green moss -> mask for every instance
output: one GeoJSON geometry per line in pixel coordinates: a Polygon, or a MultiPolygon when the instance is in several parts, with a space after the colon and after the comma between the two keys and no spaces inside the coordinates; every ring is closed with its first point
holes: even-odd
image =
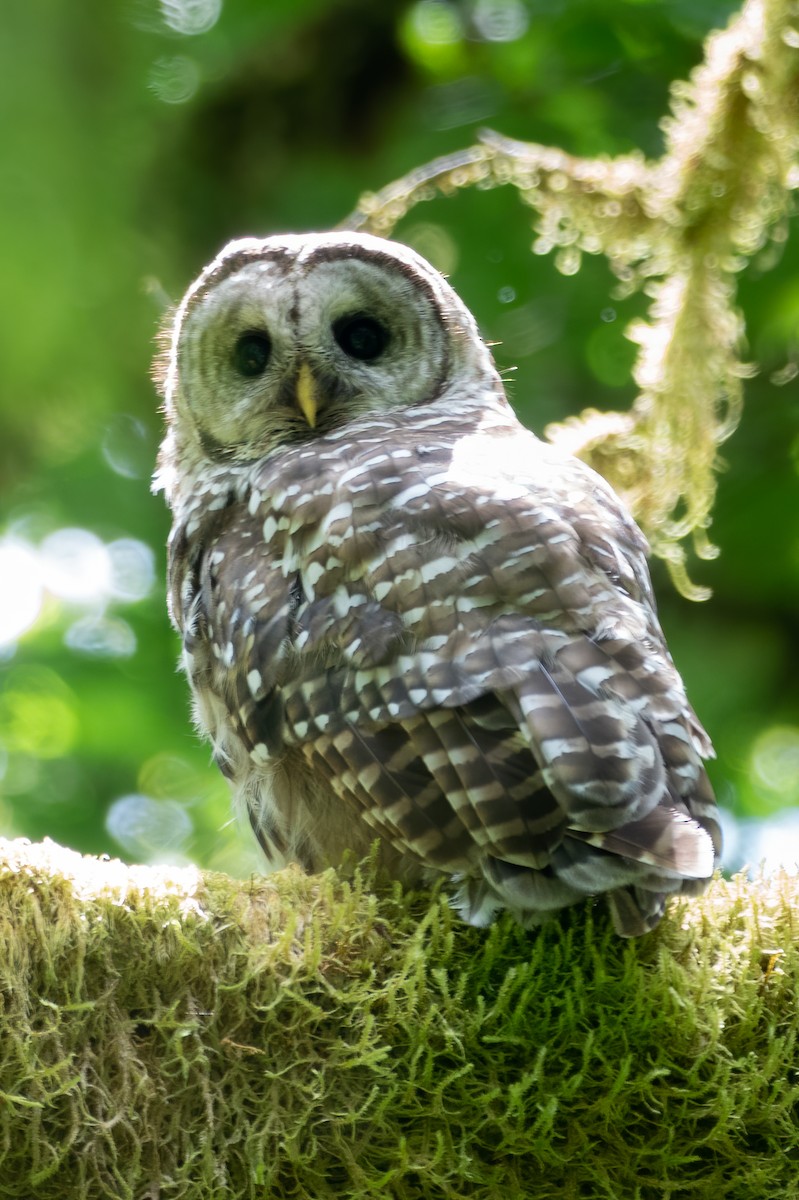
{"type": "Polygon", "coordinates": [[[362,878],[306,877],[294,870],[244,883],[193,871],[127,867],[77,856],[52,845],[0,842],[0,919],[3,944],[0,1045],[0,1196],[40,1200],[86,1197],[359,1197],[494,1197],[756,1200],[796,1197],[799,1166],[796,982],[798,880],[787,875],[758,883],[717,881],[704,899],[674,905],[657,932],[633,943],[616,939],[600,905],[575,911],[531,934],[504,920],[485,931],[463,926],[442,897],[371,892],[362,878]]]}

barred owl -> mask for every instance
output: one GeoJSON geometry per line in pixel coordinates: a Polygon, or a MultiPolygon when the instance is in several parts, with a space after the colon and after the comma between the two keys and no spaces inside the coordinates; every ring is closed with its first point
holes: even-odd
{"type": "Polygon", "coordinates": [[[169,606],[180,636],[197,719],[272,865],[295,861],[313,872],[378,841],[388,870],[411,884],[443,874],[455,882],[455,900],[466,920],[481,925],[506,908],[527,926],[584,897],[605,894],[617,932],[630,937],[656,926],[669,894],[702,891],[721,849],[714,799],[702,762],[712,748],[689,704],[658,624],[641,534],[609,486],[586,466],[538,439],[518,422],[472,316],[440,274],[407,247],[366,235],[339,233],[240,239],[229,244],[191,286],[169,327],[161,371],[167,426],[156,479],[174,513],[169,548],[169,606]]]}

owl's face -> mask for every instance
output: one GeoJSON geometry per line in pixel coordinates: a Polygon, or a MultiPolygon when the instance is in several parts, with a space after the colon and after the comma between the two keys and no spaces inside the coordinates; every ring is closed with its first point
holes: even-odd
{"type": "Polygon", "coordinates": [[[404,246],[370,236],[348,233],[287,236],[234,241],[210,264],[185,296],[173,325],[165,387],[167,417],[180,443],[193,443],[207,459],[245,463],[275,449],[330,432],[364,414],[417,405],[436,398],[463,381],[493,373],[490,357],[479,337],[472,317],[442,277],[424,260],[404,246]]]}

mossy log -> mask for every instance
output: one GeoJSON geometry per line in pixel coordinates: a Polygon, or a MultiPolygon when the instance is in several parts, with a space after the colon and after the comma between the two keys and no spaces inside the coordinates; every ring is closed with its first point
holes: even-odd
{"type": "Polygon", "coordinates": [[[443,897],[371,888],[369,878],[307,877],[295,869],[245,882],[191,869],[135,867],[84,857],[53,845],[0,841],[1,988],[0,993],[0,1196],[38,1200],[180,1198],[479,1198],[795,1200],[799,1193],[799,1065],[798,1054],[799,879],[784,874],[761,880],[717,880],[700,900],[673,903],[658,931],[632,943],[616,938],[601,904],[584,906],[535,931],[524,932],[507,919],[484,931],[463,926],[443,897]]]}

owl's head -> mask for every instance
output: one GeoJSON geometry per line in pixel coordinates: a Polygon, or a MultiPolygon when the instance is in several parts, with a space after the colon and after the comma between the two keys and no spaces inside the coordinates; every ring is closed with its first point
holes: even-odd
{"type": "Polygon", "coordinates": [[[254,460],[273,450],[331,432],[362,415],[426,403],[450,392],[454,397],[496,376],[489,353],[479,336],[473,318],[443,277],[415,252],[402,245],[368,235],[344,232],[239,239],[230,243],[190,287],[169,327],[161,379],[173,451],[190,452],[212,461],[240,463],[254,460]]]}

